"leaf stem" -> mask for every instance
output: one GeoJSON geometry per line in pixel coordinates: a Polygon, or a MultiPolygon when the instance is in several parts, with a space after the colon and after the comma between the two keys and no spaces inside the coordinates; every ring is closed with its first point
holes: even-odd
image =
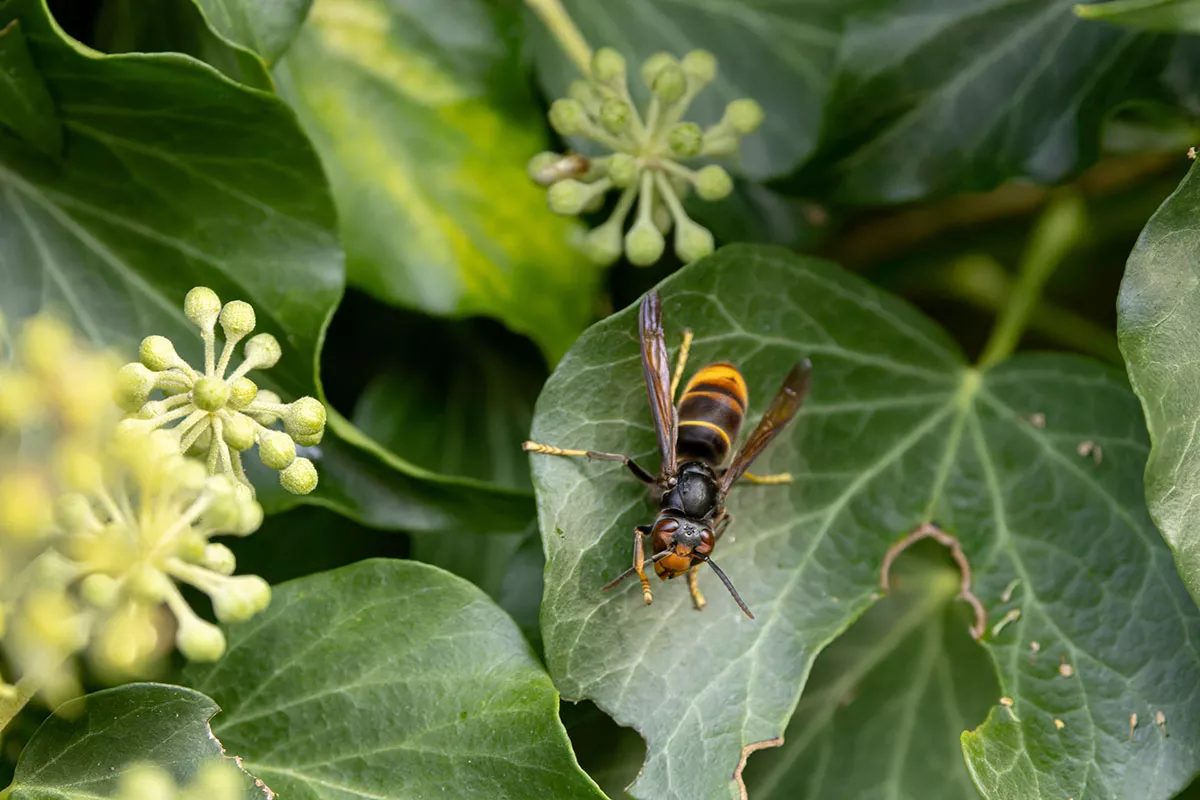
{"type": "Polygon", "coordinates": [[[978,362],[980,369],[991,367],[1009,357],[1015,349],[1027,324],[1040,299],[1042,287],[1084,233],[1086,211],[1083,201],[1077,193],[1069,192],[1052,201],[1035,226],[1022,259],[1017,280],[1009,302],[1000,315],[978,362]]]}
{"type": "Polygon", "coordinates": [[[592,57],[592,50],[562,4],[560,0],[526,0],[527,5],[538,15],[567,55],[575,64],[585,77],[590,77],[590,68],[592,57]]]}

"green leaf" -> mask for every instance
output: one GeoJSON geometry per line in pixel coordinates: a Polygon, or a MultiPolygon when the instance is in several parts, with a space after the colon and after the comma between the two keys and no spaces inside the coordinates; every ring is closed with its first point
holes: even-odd
{"type": "Polygon", "coordinates": [[[13,20],[0,30],[0,124],[7,126],[28,144],[57,159],[61,153],[63,138],[62,126],[55,109],[54,102],[30,55],[18,20],[13,20]]]}
{"type": "Polygon", "coordinates": [[[204,13],[209,24],[225,39],[259,54],[267,64],[272,64],[282,55],[296,34],[312,6],[313,0],[273,0],[266,2],[259,0],[194,0],[204,13]]]}
{"type": "MultiPolygon", "coordinates": [[[[696,0],[563,0],[563,5],[592,47],[611,46],[625,54],[635,98],[647,96],[638,74],[641,62],[656,52],[665,50],[679,56],[696,47],[712,52],[718,60],[717,79],[699,95],[687,117],[705,125],[718,121],[727,103],[746,96],[756,99],[767,112],[762,128],[742,141],[740,167],[748,177],[763,179],[788,174],[815,150],[827,95],[832,85],[841,27],[836,3],[780,3],[769,0],[715,3],[696,0]]],[[[551,98],[566,96],[569,82],[582,76],[532,12],[526,12],[528,34],[542,84],[551,98]]]]}
{"type": "Polygon", "coordinates": [[[413,562],[376,560],[286,583],[276,589],[270,609],[251,622],[230,628],[228,654],[214,666],[190,669],[191,684],[217,698],[228,711],[217,722],[215,731],[229,749],[245,754],[246,769],[264,778],[281,796],[293,798],[370,798],[374,800],[443,796],[458,798],[603,798],[577,766],[557,714],[558,694],[512,621],[477,588],[438,569],[413,562]]]}
{"type": "MultiPolygon", "coordinates": [[[[63,164],[51,165],[13,139],[0,137],[0,313],[14,323],[46,306],[59,309],[86,337],[132,355],[142,337],[154,333],[170,337],[183,357],[198,364],[202,350],[198,333],[183,316],[182,299],[193,285],[210,285],[223,299],[243,299],[256,307],[259,329],[275,334],[285,349],[279,365],[253,378],[287,398],[318,392],[316,363],[326,324],[342,294],[344,256],[336,238],[334,210],[317,157],[288,107],[278,98],[237,85],[190,58],[172,54],[96,56],[62,37],[39,0],[21,0],[1,7],[0,26],[19,16],[34,60],[58,104],[67,137],[63,164]]],[[[264,504],[276,511],[302,502],[319,503],[376,526],[417,530],[522,530],[533,512],[529,498],[470,481],[448,480],[387,453],[334,412],[324,442],[306,454],[317,461],[322,480],[314,495],[298,499],[279,490],[277,478],[263,469],[259,474],[264,504]]]]}
{"type": "MultiPolygon", "coordinates": [[[[259,55],[223,36],[211,27],[197,4],[198,0],[160,0],[152,4],[129,0],[106,0],[100,8],[96,26],[96,46],[108,53],[157,52],[175,52],[187,54],[207,63],[223,73],[232,80],[265,91],[274,91],[274,85],[266,65],[259,55]]],[[[274,2],[262,5],[274,6],[274,2]]]]}
{"type": "Polygon", "coordinates": [[[480,0],[396,0],[320,0],[276,73],[283,94],[290,99],[322,155],[338,203],[350,282],[387,302],[446,316],[491,315],[534,339],[553,362],[591,319],[599,272],[568,244],[580,226],[546,210],[544,191],[532,184],[526,173],[527,160],[545,147],[544,123],[524,86],[517,58],[503,38],[497,14],[480,0]]]}
{"type": "MultiPolygon", "coordinates": [[[[220,709],[208,696],[183,687],[144,683],[132,684],[97,692],[67,703],[42,725],[21,754],[14,781],[4,795],[12,800],[93,800],[119,797],[120,778],[131,767],[149,763],[168,771],[179,785],[190,781],[200,765],[225,756],[221,743],[213,735],[208,722],[220,709]]],[[[271,794],[249,774],[243,778],[245,800],[271,798],[271,794]]]]}
{"type": "MultiPolygon", "coordinates": [[[[977,784],[994,770],[1007,778],[986,788],[988,798],[1082,798],[1084,787],[1103,796],[1170,797],[1200,768],[1189,742],[1200,730],[1191,688],[1200,677],[1200,620],[1146,514],[1140,480],[1146,449],[1136,402],[1121,377],[1095,363],[1072,357],[1021,356],[981,374],[967,365],[947,335],[903,303],[828,263],[765,247],[728,247],[668,278],[661,287],[671,347],[686,324],[696,331],[692,365],[728,358],[745,371],[754,421],[792,363],[810,356],[815,368],[813,395],[798,419],[755,466],[757,472],[791,471],[797,480],[789,487],[740,486],[729,499],[735,522],[714,556],[758,617],[746,620],[711,574],[699,575],[710,606],[698,616],[681,581],[656,585],[655,604],[645,608],[636,582],[608,594],[599,589],[630,564],[633,527],[655,518],[642,487],[617,465],[535,456],[533,466],[547,566],[542,621],[548,667],[565,697],[592,699],[620,723],[636,727],[648,741],[648,760],[632,792],[640,798],[732,797],[741,749],[782,735],[816,655],[874,601],[883,554],[908,531],[931,518],[960,539],[991,623],[1019,614],[986,642],[1020,720],[1021,747],[1001,763],[974,748],[967,751],[977,784]],[[1169,738],[1148,724],[1128,743],[1128,717],[1134,710],[1146,721],[1162,710],[1172,730],[1169,738]],[[1020,782],[1033,774],[1039,788],[1028,792],[1020,782]],[[1060,658],[1073,669],[1070,679],[1059,676],[1060,658]]],[[[652,468],[656,462],[636,337],[636,308],[629,308],[592,327],[559,365],[538,402],[532,438],[548,444],[628,453],[652,468]]],[[[972,740],[997,745],[1007,732],[985,723],[972,740]]]]}
{"type": "Polygon", "coordinates": [[[1196,421],[1200,418],[1200,368],[1194,358],[1200,321],[1200,270],[1195,262],[1194,249],[1200,242],[1194,223],[1200,203],[1200,179],[1194,166],[1180,185],[1149,220],[1129,259],[1118,302],[1118,336],[1133,387],[1140,399],[1153,445],[1145,472],[1146,495],[1151,515],[1174,553],[1177,567],[1193,597],[1200,603],[1200,539],[1196,532],[1200,515],[1195,502],[1200,482],[1200,449],[1195,440],[1196,421]]]}
{"type": "Polygon", "coordinates": [[[828,800],[888,797],[898,800],[965,800],[979,797],[964,763],[959,738],[963,729],[982,719],[1000,694],[987,654],[971,639],[966,606],[949,604],[959,588],[959,572],[955,569],[905,557],[892,568],[892,591],[819,655],[781,747],[764,751],[750,759],[745,778],[750,795],[758,800],[828,800]]]}
{"type": "Polygon", "coordinates": [[[1126,25],[1147,30],[1174,33],[1200,33],[1200,3],[1195,0],[1115,0],[1111,2],[1076,6],[1075,11],[1082,18],[1126,25]]]}

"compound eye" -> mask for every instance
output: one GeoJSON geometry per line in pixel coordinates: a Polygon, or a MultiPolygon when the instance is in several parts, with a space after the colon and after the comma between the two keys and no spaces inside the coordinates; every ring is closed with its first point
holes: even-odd
{"type": "Polygon", "coordinates": [[[654,526],[653,531],[654,540],[664,545],[669,545],[675,532],[679,529],[679,523],[676,519],[666,518],[657,521],[654,526]]]}
{"type": "Polygon", "coordinates": [[[713,548],[715,544],[715,538],[713,532],[708,529],[704,529],[701,533],[700,540],[700,544],[697,549],[698,550],[705,554],[709,553],[713,548]]]}

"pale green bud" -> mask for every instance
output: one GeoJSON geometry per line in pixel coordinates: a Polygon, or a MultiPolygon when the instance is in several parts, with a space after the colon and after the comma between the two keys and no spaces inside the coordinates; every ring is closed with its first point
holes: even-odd
{"type": "Polygon", "coordinates": [[[75,493],[69,493],[59,497],[55,503],[55,518],[60,526],[69,534],[75,534],[99,531],[102,527],[94,512],[91,503],[83,494],[75,493]]]}
{"type": "Polygon", "coordinates": [[[302,457],[297,457],[290,465],[280,472],[280,482],[282,487],[290,493],[298,495],[305,495],[310,493],[316,488],[318,481],[318,475],[315,467],[309,459],[302,457]]]}
{"type": "Polygon", "coordinates": [[[194,288],[187,293],[184,303],[185,316],[194,324],[203,331],[211,331],[214,327],[221,311],[221,302],[217,294],[207,287],[200,286],[194,288]]]}
{"type": "Polygon", "coordinates": [[[225,304],[221,310],[219,320],[223,331],[227,339],[238,340],[250,333],[256,325],[256,317],[253,307],[244,301],[236,300],[225,304]]]}
{"type": "Polygon", "coordinates": [[[236,568],[236,558],[231,549],[221,543],[210,543],[204,546],[200,563],[206,568],[223,575],[232,575],[236,568]]]}
{"type": "Polygon", "coordinates": [[[684,263],[689,263],[712,253],[714,249],[714,240],[710,231],[688,219],[676,227],[674,246],[677,255],[684,263]]]}
{"type": "Polygon", "coordinates": [[[264,511],[261,505],[253,500],[244,500],[241,505],[237,527],[229,532],[241,536],[247,536],[255,532],[262,525],[264,518],[264,511]]]}
{"type": "Polygon", "coordinates": [[[603,127],[612,134],[621,134],[629,128],[631,117],[630,107],[624,100],[616,97],[605,98],[599,110],[599,119],[603,127]]]}
{"type": "Polygon", "coordinates": [[[699,197],[708,201],[717,201],[725,198],[732,192],[733,182],[728,172],[718,165],[707,165],[698,171],[694,182],[696,191],[699,197]]]}
{"type": "Polygon", "coordinates": [[[276,337],[268,333],[261,333],[250,338],[245,345],[244,352],[246,360],[254,364],[254,369],[269,369],[277,364],[282,354],[281,347],[276,337]]]}
{"type": "Polygon", "coordinates": [[[98,609],[109,610],[115,607],[120,597],[120,582],[108,575],[101,573],[94,573],[84,578],[80,583],[80,595],[88,604],[98,609]]]}
{"type": "Polygon", "coordinates": [[[651,218],[654,223],[656,228],[665,236],[671,229],[674,223],[674,219],[668,208],[665,205],[657,204],[652,211],[651,218]]]}
{"type": "Polygon", "coordinates": [[[736,135],[718,125],[706,131],[704,139],[703,154],[709,156],[723,156],[732,154],[737,151],[738,141],[736,135]]]}
{"type": "Polygon", "coordinates": [[[729,103],[725,110],[724,119],[733,130],[742,135],[750,134],[760,126],[764,118],[764,113],[760,104],[751,98],[743,98],[729,103]]]}
{"type": "Polygon", "coordinates": [[[602,266],[606,266],[616,261],[622,253],[622,231],[618,225],[607,223],[590,231],[587,235],[585,242],[585,250],[589,258],[595,263],[602,266]]]}
{"type": "Polygon", "coordinates": [[[285,430],[294,437],[300,435],[313,435],[323,431],[326,423],[326,411],[323,405],[313,397],[305,396],[291,403],[284,415],[285,430]]]}
{"type": "Polygon", "coordinates": [[[624,83],[625,78],[626,60],[618,51],[610,47],[602,47],[595,52],[592,59],[592,75],[598,82],[614,85],[619,85],[624,83]]]}
{"type": "Polygon", "coordinates": [[[215,616],[221,621],[228,624],[245,621],[266,608],[270,601],[271,591],[269,584],[259,576],[250,575],[230,578],[211,594],[215,616]]]}
{"type": "Polygon", "coordinates": [[[711,52],[704,50],[693,50],[686,54],[682,60],[681,65],[685,73],[698,87],[706,85],[712,81],[715,76],[717,65],[717,61],[711,52]]]}
{"type": "Polygon", "coordinates": [[[151,393],[154,389],[157,375],[141,363],[133,362],[121,366],[117,374],[115,393],[115,400],[119,407],[128,412],[136,411],[147,402],[151,393]]]}
{"type": "Polygon", "coordinates": [[[558,133],[564,136],[578,135],[585,132],[588,126],[587,113],[582,103],[573,99],[558,99],[553,102],[550,108],[548,117],[551,125],[558,133]]]}
{"type": "Polygon", "coordinates": [[[563,156],[557,153],[547,151],[543,151],[532,157],[527,165],[527,172],[531,180],[539,185],[546,186],[553,182],[545,179],[549,171],[555,168],[563,156]]]}
{"type": "Polygon", "coordinates": [[[254,422],[246,416],[236,413],[222,415],[223,422],[222,433],[224,441],[231,447],[239,452],[247,450],[255,444],[257,429],[254,422]]]}
{"type": "Polygon", "coordinates": [[[130,595],[148,604],[155,604],[163,602],[171,590],[169,585],[170,579],[159,570],[147,563],[142,563],[130,570],[127,579],[127,584],[130,595]]]}
{"type": "Polygon", "coordinates": [[[230,760],[222,759],[209,761],[201,765],[191,786],[189,794],[192,800],[240,800],[244,795],[241,776],[230,760]]]}
{"type": "Polygon", "coordinates": [[[654,80],[662,70],[669,65],[677,64],[674,56],[669,53],[663,52],[658,52],[647,58],[643,63],[641,69],[641,76],[644,84],[649,88],[653,89],[654,80]]]}
{"type": "Polygon", "coordinates": [[[176,539],[174,548],[176,556],[187,562],[197,563],[202,560],[207,542],[205,535],[193,529],[189,529],[180,533],[176,539]]]}
{"type": "Polygon", "coordinates": [[[205,377],[198,380],[194,386],[191,395],[193,403],[200,409],[211,412],[224,408],[230,397],[230,387],[224,380],[212,377],[205,377]]]}
{"type": "Polygon", "coordinates": [[[673,62],[661,68],[654,78],[651,88],[655,95],[665,103],[670,104],[675,102],[683,96],[687,88],[687,79],[681,67],[673,62]]]}
{"type": "Polygon", "coordinates": [[[183,459],[183,461],[174,468],[174,477],[179,487],[183,490],[190,493],[196,493],[202,490],[208,478],[207,472],[204,464],[194,459],[183,459]]]}
{"type": "Polygon", "coordinates": [[[640,170],[635,157],[626,153],[615,153],[610,158],[607,164],[607,175],[614,185],[619,188],[628,188],[636,183],[640,174],[640,170]]]}
{"type": "Polygon", "coordinates": [[[270,425],[282,416],[275,411],[263,408],[261,404],[267,404],[276,405],[281,403],[281,398],[273,391],[260,389],[257,393],[256,398],[257,403],[249,412],[263,425],[270,425]]]}
{"type": "Polygon", "coordinates": [[[324,429],[314,434],[298,434],[293,437],[295,444],[299,446],[304,446],[311,447],[320,444],[323,437],[324,429]]]}
{"type": "Polygon", "coordinates": [[[585,80],[573,80],[568,88],[568,97],[578,102],[586,109],[593,108],[597,108],[602,98],[596,88],[592,84],[585,80]]]}
{"type": "Polygon", "coordinates": [[[630,229],[625,238],[625,251],[630,262],[636,266],[648,266],[657,262],[661,257],[665,247],[665,242],[662,234],[657,228],[652,221],[639,218],[630,229]]]}
{"type": "Polygon", "coordinates": [[[209,476],[206,482],[205,490],[210,496],[210,503],[205,513],[206,520],[214,529],[226,531],[236,528],[241,520],[241,500],[236,491],[232,480],[224,474],[209,476]]]}
{"type": "Polygon", "coordinates": [[[121,776],[119,796],[120,800],[175,800],[175,784],[169,773],[156,766],[146,765],[133,767],[121,776]]]}
{"type": "Polygon", "coordinates": [[[184,656],[190,660],[200,662],[209,662],[218,660],[226,649],[225,637],[218,627],[196,617],[189,615],[179,619],[176,640],[177,647],[184,656]]]}
{"type": "Polygon", "coordinates": [[[228,403],[228,407],[234,410],[242,411],[248,408],[258,395],[258,387],[252,380],[243,376],[236,379],[230,383],[230,395],[228,403]]]}
{"type": "Polygon", "coordinates": [[[554,184],[547,190],[547,203],[550,210],[556,214],[565,215],[573,215],[581,212],[591,196],[590,188],[582,182],[572,179],[565,179],[554,184]]]}
{"type": "Polygon", "coordinates": [[[702,148],[704,136],[702,129],[696,124],[692,122],[684,122],[674,126],[668,136],[668,145],[672,153],[679,158],[691,158],[699,154],[702,148]]]}
{"type": "Polygon", "coordinates": [[[139,357],[142,364],[153,371],[163,371],[177,365],[180,361],[172,342],[164,336],[152,335],[143,339],[139,349],[139,357]]]}
{"type": "Polygon", "coordinates": [[[279,470],[284,469],[292,463],[296,457],[296,443],[292,438],[283,432],[275,431],[268,431],[259,434],[259,456],[262,463],[270,469],[279,470]]]}

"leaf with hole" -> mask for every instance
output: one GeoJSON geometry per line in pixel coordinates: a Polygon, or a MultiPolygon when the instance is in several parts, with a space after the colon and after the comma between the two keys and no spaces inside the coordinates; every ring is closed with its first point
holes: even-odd
{"type": "MultiPolygon", "coordinates": [[[[1067,356],[1023,355],[982,373],[969,366],[947,335],[908,306],[828,263],[773,248],[730,246],[668,278],[659,286],[672,353],[686,324],[696,331],[689,370],[721,358],[737,363],[748,381],[752,423],[793,363],[806,356],[814,363],[813,393],[797,419],[755,465],[755,472],[791,471],[791,486],[738,486],[728,502],[735,521],[713,554],[758,618],[746,620],[710,572],[699,573],[708,608],[694,612],[684,582],[655,583],[655,604],[645,607],[636,581],[608,594],[599,588],[630,565],[633,527],[655,518],[643,488],[617,465],[533,455],[542,537],[547,556],[542,622],[548,668],[565,697],[592,699],[620,723],[636,727],[648,741],[647,762],[631,793],[640,798],[736,797],[742,752],[782,735],[816,656],[874,602],[885,552],[918,524],[932,520],[958,539],[975,572],[975,592],[989,613],[986,643],[1014,713],[1001,706],[965,740],[968,766],[988,800],[1101,796],[1169,797],[1190,781],[1200,762],[1188,743],[1200,730],[1192,688],[1200,677],[1200,619],[1148,518],[1139,482],[1147,448],[1136,401],[1121,377],[1093,362],[1067,356]],[[1128,741],[1128,719],[1134,710],[1148,721],[1160,710],[1173,725],[1170,738],[1148,725],[1128,741]]],[[[655,438],[643,388],[634,307],[592,327],[557,367],[538,402],[532,438],[549,444],[627,453],[655,469],[655,438]]]]}
{"type": "MultiPolygon", "coordinates": [[[[40,727],[21,753],[12,785],[2,794],[11,800],[96,800],[120,797],[121,776],[136,766],[153,765],[169,772],[179,786],[188,784],[202,765],[226,757],[220,742],[214,737],[208,723],[220,709],[209,697],[187,688],[149,683],[127,685],[94,693],[66,704],[40,727]]],[[[243,800],[269,800],[272,796],[257,779],[242,772],[243,800]]],[[[231,757],[226,760],[233,767],[237,764],[231,757]]]]}
{"type": "Polygon", "coordinates": [[[212,666],[189,668],[190,683],[216,698],[228,712],[215,722],[216,733],[228,749],[245,754],[246,768],[267,781],[280,796],[304,800],[332,797],[397,800],[415,797],[573,799],[603,800],[603,795],[577,766],[558,716],[558,695],[514,623],[475,586],[433,567],[412,562],[373,560],[277,586],[270,608],[252,621],[230,628],[227,656],[212,666]]]}

